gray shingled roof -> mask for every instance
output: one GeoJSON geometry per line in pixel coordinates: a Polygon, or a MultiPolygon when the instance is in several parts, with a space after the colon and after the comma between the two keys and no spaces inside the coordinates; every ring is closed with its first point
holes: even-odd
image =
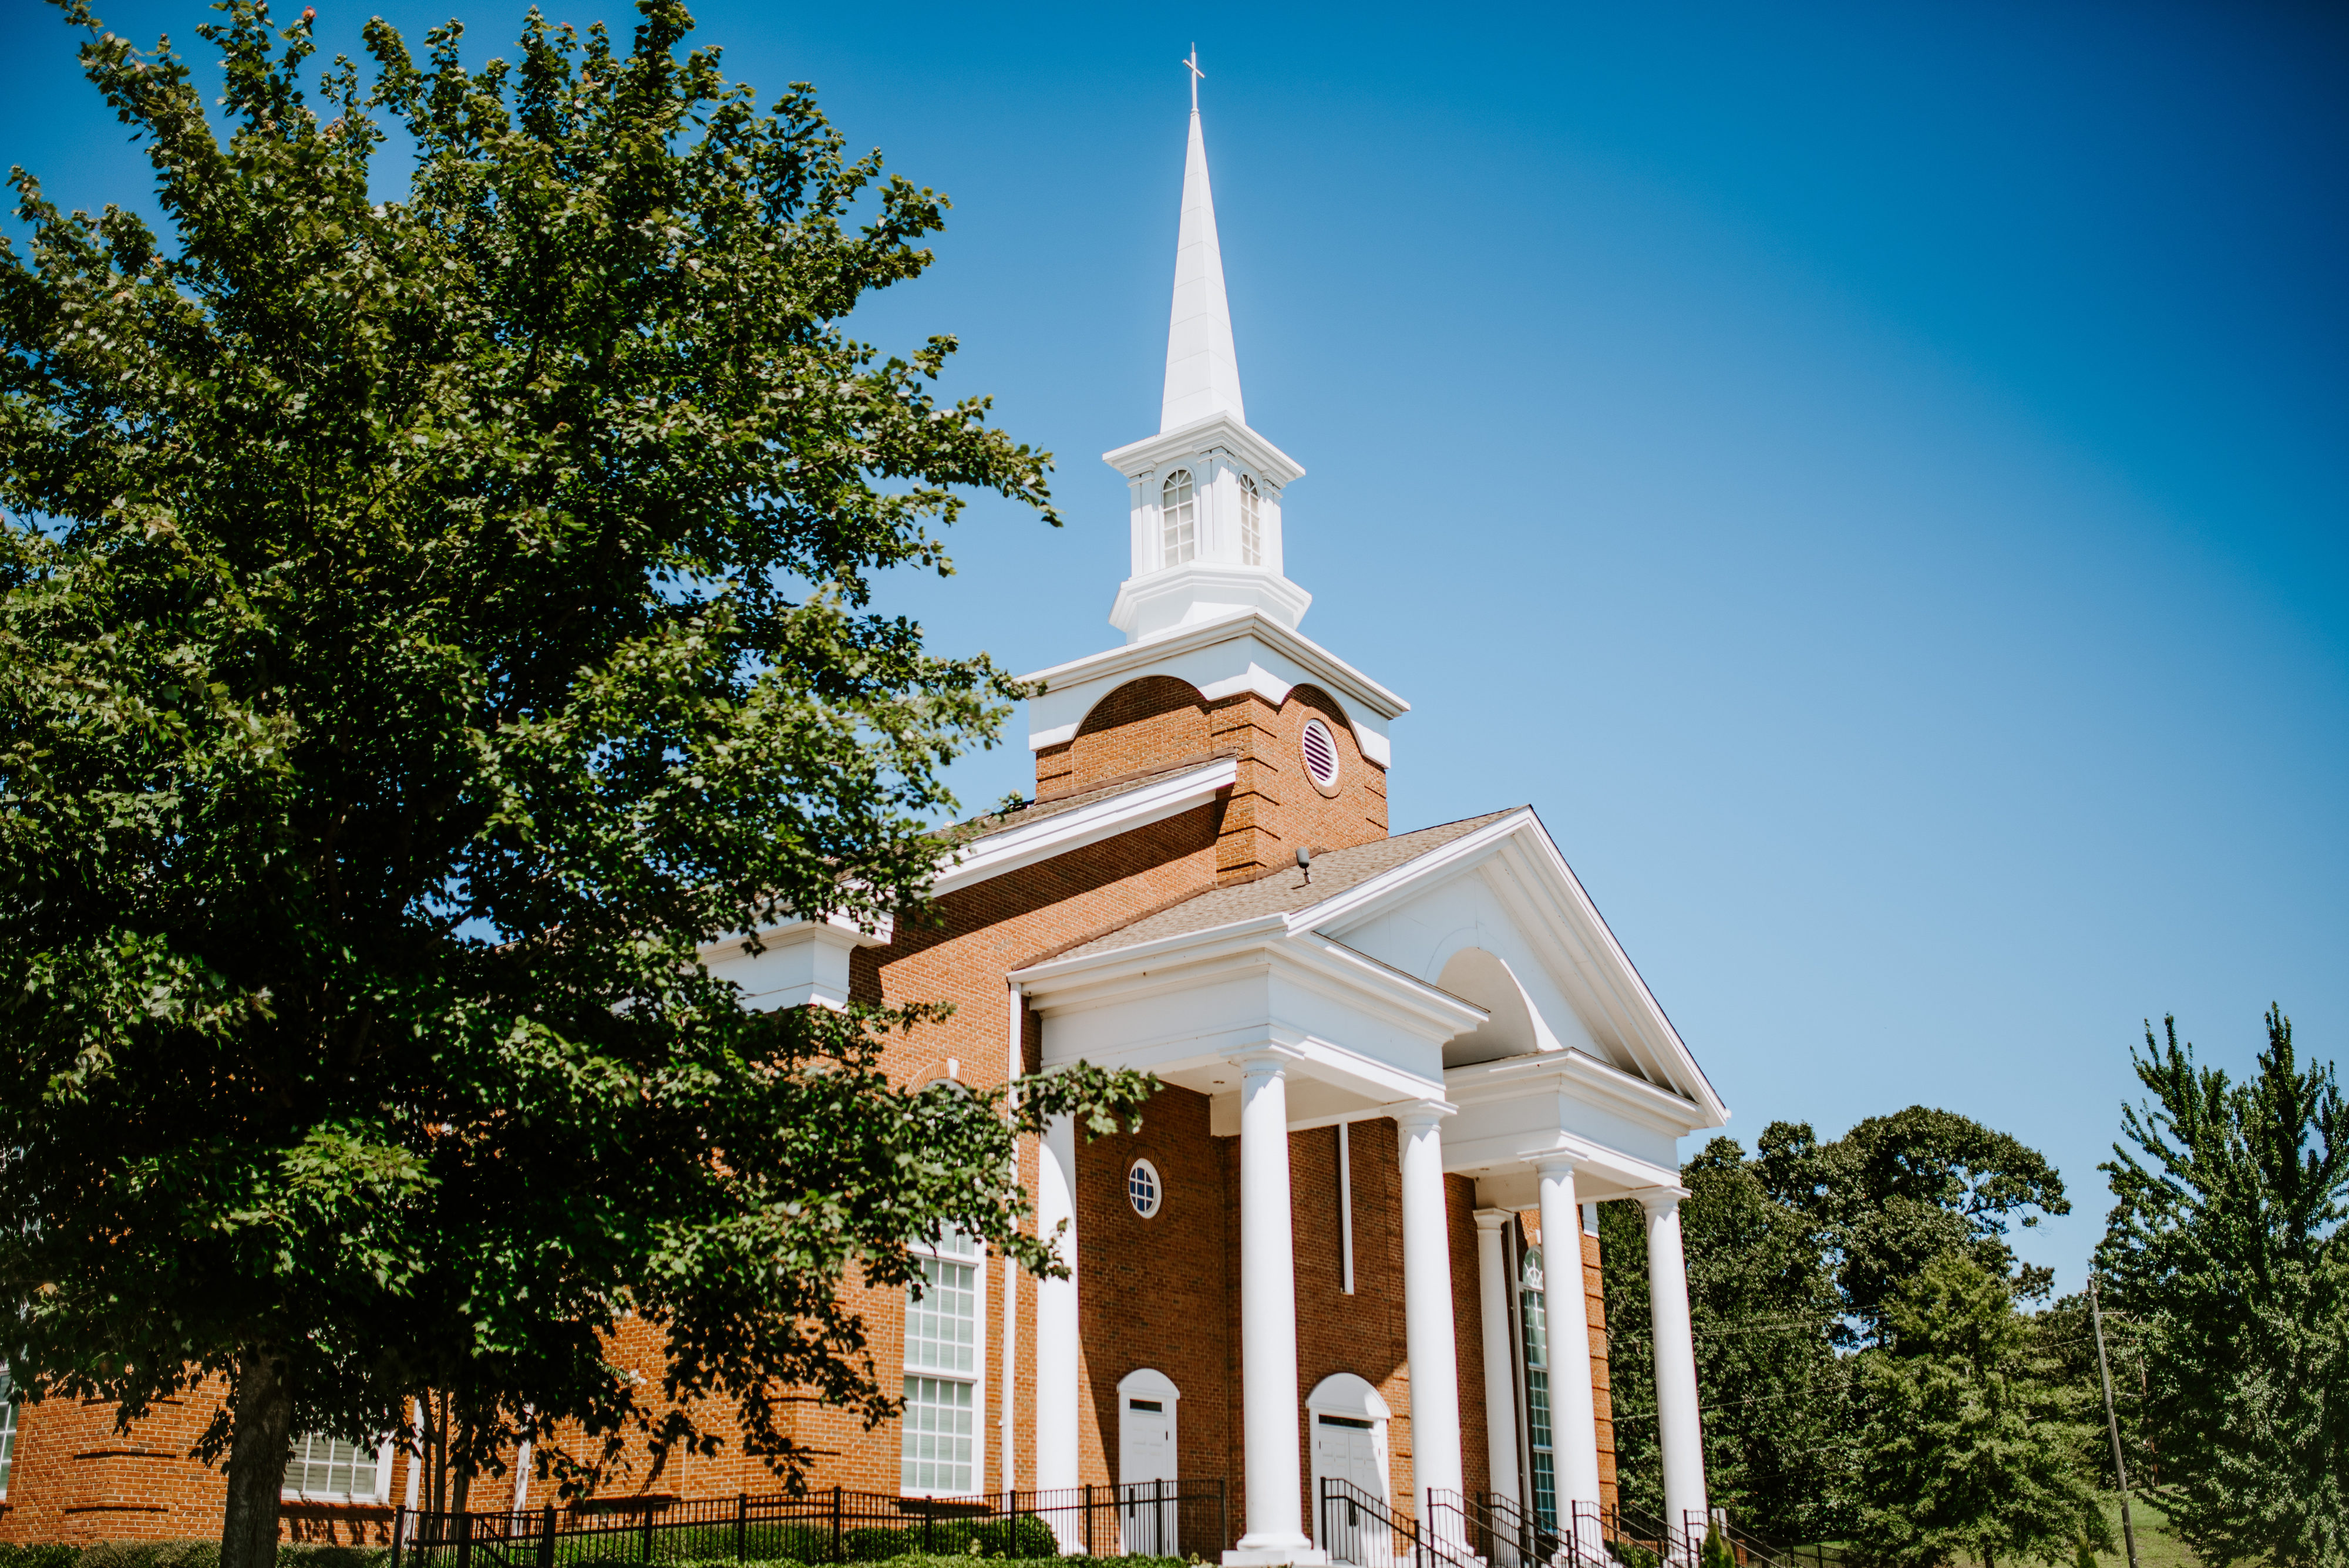
{"type": "Polygon", "coordinates": [[[1140,789],[1171,776],[1194,771],[1227,759],[1223,755],[1210,755],[1136,774],[1092,790],[1030,803],[1013,812],[985,814],[941,829],[940,833],[968,836],[962,841],[973,843],[997,834],[1019,828],[1061,814],[1140,789]]]}
{"type": "Polygon", "coordinates": [[[1439,848],[1521,808],[1511,808],[1312,857],[1310,880],[1292,866],[1250,881],[1217,888],[1055,956],[1069,959],[1111,951],[1165,938],[1203,931],[1276,913],[1288,913],[1305,909],[1439,848]]]}

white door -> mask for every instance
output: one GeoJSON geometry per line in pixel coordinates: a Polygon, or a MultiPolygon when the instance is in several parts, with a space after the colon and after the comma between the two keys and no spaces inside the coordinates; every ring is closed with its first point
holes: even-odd
{"type": "Polygon", "coordinates": [[[1387,1490],[1373,1420],[1316,1412],[1312,1417],[1312,1492],[1317,1511],[1316,1529],[1327,1536],[1322,1544],[1338,1561],[1376,1566],[1393,1561],[1388,1524],[1370,1511],[1348,1505],[1349,1492],[1343,1488],[1324,1488],[1325,1479],[1347,1482],[1360,1497],[1384,1505],[1387,1490]]]}
{"type": "Polygon", "coordinates": [[[1146,1396],[1137,1389],[1121,1393],[1119,1476],[1123,1551],[1129,1554],[1177,1556],[1176,1507],[1172,1500],[1176,1491],[1175,1400],[1156,1390],[1146,1396]]]}

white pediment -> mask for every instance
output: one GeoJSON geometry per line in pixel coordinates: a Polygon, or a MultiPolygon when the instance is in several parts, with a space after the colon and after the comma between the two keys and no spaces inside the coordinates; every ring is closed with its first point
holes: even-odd
{"type": "Polygon", "coordinates": [[[1516,812],[1300,914],[1298,921],[1408,975],[1462,995],[1493,1014],[1488,1022],[1455,1038],[1445,1055],[1448,1067],[1514,1055],[1575,1049],[1691,1102],[1700,1126],[1719,1126],[1728,1112],[1531,809],[1516,812]]]}

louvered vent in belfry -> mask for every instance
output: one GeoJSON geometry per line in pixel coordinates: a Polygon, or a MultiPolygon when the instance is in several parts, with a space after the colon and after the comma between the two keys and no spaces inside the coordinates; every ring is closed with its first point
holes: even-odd
{"type": "Polygon", "coordinates": [[[1305,725],[1302,739],[1303,757],[1309,773],[1317,785],[1325,790],[1333,787],[1339,775],[1340,759],[1334,738],[1327,727],[1319,720],[1311,720],[1305,725]]]}

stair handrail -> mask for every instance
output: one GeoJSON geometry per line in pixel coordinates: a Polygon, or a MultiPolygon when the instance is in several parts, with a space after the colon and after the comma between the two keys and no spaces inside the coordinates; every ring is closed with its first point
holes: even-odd
{"type": "Polygon", "coordinates": [[[1385,1568],[1393,1562],[1392,1547],[1399,1542],[1408,1542],[1410,1568],[1487,1568],[1461,1544],[1446,1544],[1431,1519],[1423,1529],[1421,1520],[1407,1514],[1398,1515],[1384,1499],[1338,1477],[1320,1478],[1318,1522],[1323,1548],[1330,1551],[1333,1561],[1359,1562],[1358,1558],[1340,1558],[1336,1550],[1340,1534],[1350,1535],[1362,1528],[1362,1516],[1367,1516],[1371,1527],[1384,1530],[1390,1552],[1376,1564],[1364,1564],[1362,1568],[1385,1568]],[[1346,1531],[1338,1528],[1338,1510],[1347,1510],[1346,1531]]]}

